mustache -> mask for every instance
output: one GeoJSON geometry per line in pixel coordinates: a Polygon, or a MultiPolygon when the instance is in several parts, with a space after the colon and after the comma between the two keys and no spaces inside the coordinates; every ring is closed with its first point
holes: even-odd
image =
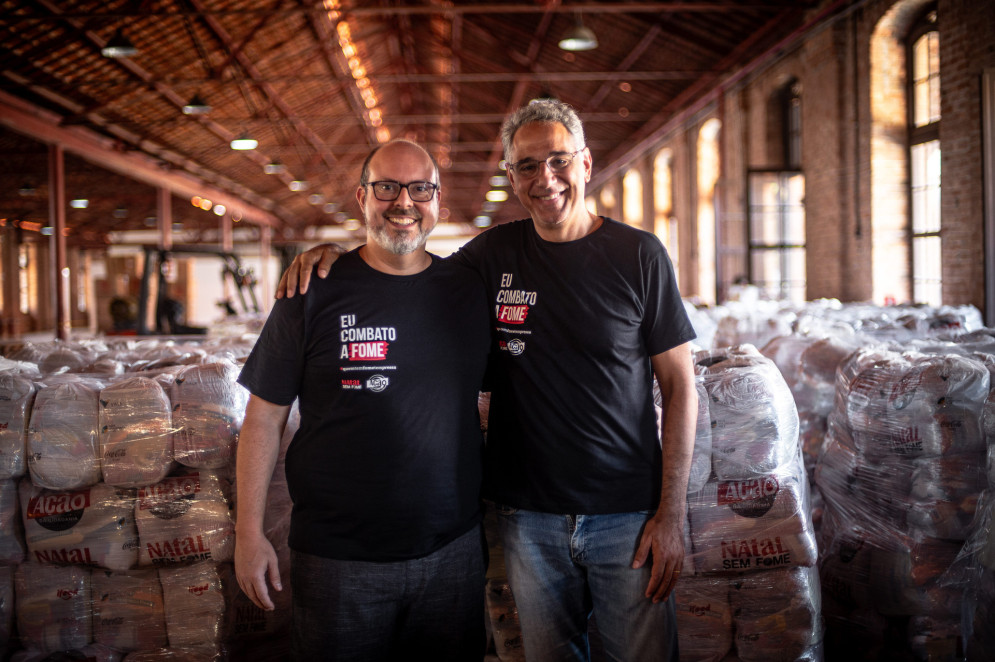
{"type": "Polygon", "coordinates": [[[415,207],[406,207],[394,206],[384,212],[383,216],[388,218],[392,216],[409,216],[418,221],[422,220],[423,216],[419,210],[415,207]]]}

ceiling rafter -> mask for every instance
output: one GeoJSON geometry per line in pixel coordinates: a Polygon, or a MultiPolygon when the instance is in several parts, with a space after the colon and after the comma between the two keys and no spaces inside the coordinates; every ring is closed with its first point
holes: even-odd
{"type": "MultiPolygon", "coordinates": [[[[543,15],[536,28],[525,54],[529,70],[533,69],[551,23],[553,15],[552,11],[555,6],[551,4],[546,6],[547,11],[543,15]]],[[[519,76],[515,84],[514,89],[504,115],[509,115],[523,105],[524,96],[530,81],[519,76]]],[[[496,172],[499,161],[503,159],[503,147],[499,136],[495,137],[494,145],[487,162],[492,163],[496,172]]],[[[491,189],[490,176],[486,176],[482,179],[479,189],[479,198],[484,199],[486,192],[491,189]]]]}
{"type": "MultiPolygon", "coordinates": [[[[320,137],[304,122],[297,117],[293,109],[281,96],[271,83],[260,82],[256,79],[261,77],[260,72],[256,64],[249,59],[242,51],[233,52],[234,57],[253,83],[258,86],[268,100],[286,118],[290,120],[296,132],[310,145],[325,164],[329,166],[334,166],[337,160],[320,137]]],[[[231,35],[221,23],[214,17],[207,15],[204,19],[210,28],[225,47],[231,50],[235,47],[234,41],[231,35]]],[[[203,12],[204,8],[202,0],[188,0],[195,7],[203,12]]],[[[255,154],[255,149],[249,153],[255,154]]],[[[268,160],[260,155],[261,159],[268,160]]]]}
{"type": "MultiPolygon", "coordinates": [[[[554,94],[580,109],[599,172],[622,166],[611,161],[628,157],[621,145],[651,149],[646,141],[663,140],[659,131],[678,116],[691,126],[701,114],[682,115],[729,81],[737,70],[804,23],[806,12],[837,0],[783,0],[620,3],[573,0],[519,0],[511,5],[487,0],[418,0],[414,2],[349,0],[119,0],[109,5],[98,0],[3,0],[5,11],[0,18],[0,89],[59,115],[63,128],[88,129],[112,138],[116,149],[144,153],[167,168],[191,173],[216,186],[268,199],[276,214],[298,229],[343,221],[347,217],[334,210],[352,205],[354,176],[382,126],[393,135],[419,138],[443,165],[450,221],[470,220],[480,209],[502,152],[497,133],[506,115],[534,96],[554,94]],[[369,114],[342,52],[333,20],[344,16],[375,92],[382,119],[369,114]],[[603,44],[592,52],[565,53],[554,42],[580,10],[603,44]],[[121,27],[140,51],[127,63],[102,57],[98,48],[121,27]],[[261,141],[254,153],[232,153],[227,144],[243,127],[261,141]],[[214,107],[207,116],[183,116],[180,106],[197,93],[214,107]],[[737,48],[777,16],[786,19],[758,36],[751,48],[737,48]],[[284,173],[266,174],[268,156],[287,165],[284,173]],[[292,179],[308,179],[309,190],[291,189],[292,179]],[[64,10],[54,16],[42,2],[64,10]],[[322,213],[322,199],[333,203],[322,213]]],[[[71,211],[73,223],[85,218],[91,227],[129,222],[102,217],[114,206],[94,203],[90,212],[71,211]]],[[[493,211],[493,223],[509,221],[522,213],[514,197],[493,211]]],[[[0,205],[21,208],[18,192],[3,183],[15,176],[0,177],[0,205]]],[[[11,132],[0,128],[0,146],[17,143],[11,132]]],[[[13,165],[0,164],[0,173],[11,175],[13,165]]],[[[279,233],[279,241],[304,235],[279,233]]],[[[112,195],[100,181],[93,188],[112,195]]],[[[73,173],[82,182],[91,174],[73,173]]]]}

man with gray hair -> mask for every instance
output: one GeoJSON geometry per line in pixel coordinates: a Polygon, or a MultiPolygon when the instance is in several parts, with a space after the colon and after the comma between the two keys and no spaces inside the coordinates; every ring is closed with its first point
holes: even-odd
{"type": "MultiPolygon", "coordinates": [[[[666,251],[656,236],[589,212],[584,193],[592,172],[592,160],[577,113],[563,102],[542,99],[520,109],[505,121],[501,131],[510,182],[531,218],[494,227],[467,243],[451,260],[475,269],[486,283],[495,353],[485,465],[485,493],[497,510],[509,579],[521,622],[526,658],[540,662],[589,659],[588,620],[593,612],[607,655],[614,660],[677,660],[675,605],[668,599],[683,566],[686,496],[697,410],[689,341],[694,338],[666,251]],[[664,418],[662,440],[658,432],[652,394],[654,375],[663,395],[664,418]]],[[[304,292],[315,261],[322,278],[333,254],[312,248],[285,276],[278,291],[293,290],[299,277],[304,292]]]]}

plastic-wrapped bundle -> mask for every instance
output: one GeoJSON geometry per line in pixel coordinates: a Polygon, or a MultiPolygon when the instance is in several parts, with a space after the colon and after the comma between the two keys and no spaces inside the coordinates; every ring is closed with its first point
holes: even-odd
{"type": "MultiPolygon", "coordinates": [[[[256,606],[239,587],[232,564],[224,564],[218,567],[225,593],[225,646],[232,660],[251,659],[255,662],[281,662],[290,658],[290,652],[292,596],[289,578],[290,547],[277,548],[279,566],[281,570],[282,591],[270,591],[270,597],[276,607],[274,611],[266,611],[256,606]]],[[[505,582],[504,594],[497,596],[487,594],[488,605],[493,609],[508,606],[500,612],[508,615],[516,612],[505,582]]],[[[495,588],[496,580],[490,580],[487,587],[489,591],[495,588]]],[[[500,639],[502,632],[495,632],[496,641],[500,639]]]]}
{"type": "Polygon", "coordinates": [[[761,475],[750,479],[709,481],[702,491],[688,496],[688,509],[696,570],[701,573],[761,570],[789,566],[810,566],[816,563],[817,551],[808,503],[806,478],[796,462],[794,472],[761,475]]]}
{"type": "Polygon", "coordinates": [[[124,571],[135,566],[138,560],[137,537],[134,512],[135,504],[135,491],[110,486],[102,483],[75,491],[52,491],[34,486],[28,481],[22,480],[19,487],[21,508],[27,545],[30,558],[41,563],[97,565],[111,570],[124,571]]]}
{"type": "Polygon", "coordinates": [[[166,628],[162,588],[155,570],[123,573],[93,570],[91,584],[93,603],[93,641],[123,652],[161,647],[167,645],[166,628]]]}
{"type": "MultiPolygon", "coordinates": [[[[987,445],[987,461],[988,485],[995,490],[995,354],[987,353],[977,353],[973,355],[988,369],[990,385],[989,393],[985,401],[982,414],[982,429],[987,445]]],[[[995,345],[991,349],[995,353],[995,345]]]]}
{"type": "Polygon", "coordinates": [[[689,476],[688,491],[697,491],[703,488],[712,472],[712,460],[711,416],[709,405],[709,399],[704,380],[704,375],[697,375],[695,381],[698,400],[698,410],[694,448],[689,476]]]}
{"type": "Polygon", "coordinates": [[[966,644],[967,659],[971,661],[981,661],[995,659],[995,594],[995,570],[988,568],[983,568],[977,581],[972,588],[971,600],[965,601],[965,612],[966,622],[971,625],[971,632],[966,644]]]}
{"type": "Polygon", "coordinates": [[[899,533],[905,529],[914,464],[900,457],[867,458],[852,448],[847,430],[831,416],[825,450],[815,469],[815,480],[821,492],[834,508],[855,525],[884,527],[899,533]]]}
{"type": "Polygon", "coordinates": [[[225,607],[223,590],[216,566],[211,562],[168,568],[163,567],[158,570],[165,604],[166,628],[170,647],[185,646],[212,645],[216,647],[221,643],[221,631],[225,607]]]}
{"type": "Polygon", "coordinates": [[[0,479],[0,564],[17,564],[23,562],[25,551],[23,529],[20,519],[18,499],[18,490],[17,481],[10,479],[0,479]]]}
{"type": "Polygon", "coordinates": [[[139,536],[139,565],[167,566],[172,564],[211,560],[220,562],[233,559],[234,529],[228,505],[223,495],[220,482],[215,474],[201,471],[167,478],[151,486],[140,488],[135,513],[139,536]]]}
{"type": "Polygon", "coordinates": [[[92,361],[82,349],[61,345],[44,354],[39,363],[40,368],[42,372],[48,374],[62,372],[79,372],[92,361]]]}
{"type": "Polygon", "coordinates": [[[800,358],[799,379],[793,391],[799,408],[824,417],[829,415],[834,403],[836,372],[839,366],[855,349],[849,340],[833,337],[827,337],[815,341],[804,350],[800,358]]]}
{"type": "Polygon", "coordinates": [[[984,403],[989,391],[989,372],[976,360],[955,354],[931,355],[912,354],[894,360],[886,369],[872,368],[861,372],[851,384],[847,412],[855,442],[862,453],[878,457],[893,454],[909,457],[934,456],[950,453],[970,453],[984,451],[984,440],[979,423],[984,403]]]}
{"type": "Polygon", "coordinates": [[[729,600],[729,583],[725,577],[682,576],[675,588],[674,595],[681,660],[688,662],[719,662],[725,659],[732,647],[733,639],[732,610],[729,600]]]}
{"type": "Polygon", "coordinates": [[[7,654],[14,644],[12,640],[14,633],[14,592],[13,567],[0,565],[0,659],[7,659],[7,654]]]}
{"type": "Polygon", "coordinates": [[[775,337],[759,349],[760,353],[773,361],[782,375],[789,388],[794,392],[800,375],[801,356],[805,349],[815,341],[811,337],[791,334],[775,337]]]}
{"type": "Polygon", "coordinates": [[[136,487],[153,484],[166,477],[173,465],[173,447],[169,397],[157,381],[144,377],[132,377],[114,383],[101,391],[99,402],[99,437],[103,479],[108,484],[123,487],[136,487]]]}
{"type": "Polygon", "coordinates": [[[17,627],[23,646],[43,651],[58,651],[79,649],[91,643],[92,613],[90,569],[77,565],[53,566],[27,562],[18,566],[15,575],[15,597],[17,627]]]}
{"type": "Polygon", "coordinates": [[[723,308],[730,313],[719,319],[713,341],[714,348],[748,343],[757,346],[763,346],[775,337],[789,335],[795,316],[794,312],[781,308],[780,302],[765,301],[753,299],[749,301],[728,302],[723,308]]]}
{"type": "MultiPolygon", "coordinates": [[[[225,658],[216,650],[209,646],[203,646],[197,647],[193,646],[175,647],[171,646],[164,648],[132,652],[124,658],[124,662],[219,662],[225,658]]],[[[256,656],[251,656],[247,659],[259,660],[256,656]]]]}
{"type": "MultiPolygon", "coordinates": [[[[687,492],[691,493],[700,490],[711,475],[712,467],[711,457],[712,453],[711,426],[711,421],[709,409],[709,398],[704,385],[704,375],[706,370],[699,366],[696,370],[695,382],[698,404],[696,431],[688,484],[687,492]]],[[[653,392],[657,418],[658,434],[663,435],[663,422],[662,397],[658,383],[654,380],[653,392]]]]}
{"type": "Polygon", "coordinates": [[[16,653],[10,658],[10,662],[121,662],[124,654],[100,644],[89,644],[79,649],[52,653],[33,650],[23,650],[16,653]]]}
{"type": "Polygon", "coordinates": [[[755,573],[746,573],[730,583],[729,598],[732,607],[737,655],[742,662],[789,662],[801,660],[822,661],[821,595],[818,571],[814,566],[777,569],[755,573]]]}
{"type": "Polygon", "coordinates": [[[747,478],[776,470],[780,466],[795,459],[798,449],[798,416],[790,390],[774,364],[749,344],[724,350],[696,353],[696,365],[707,368],[705,381],[712,423],[712,462],[716,475],[723,479],[747,478]]]}
{"type": "Polygon", "coordinates": [[[55,490],[68,490],[96,484],[101,476],[97,443],[99,386],[97,382],[78,379],[40,389],[36,397],[31,416],[28,434],[28,465],[32,480],[36,485],[55,490]]]}
{"type": "Polygon", "coordinates": [[[872,535],[861,529],[846,525],[834,510],[828,508],[821,533],[819,564],[821,585],[824,595],[832,599],[847,612],[862,608],[870,608],[873,602],[871,591],[871,566],[874,544],[870,539],[872,535]]]}
{"type": "MultiPolygon", "coordinates": [[[[286,451],[300,424],[299,408],[296,401],[291,409],[281,442],[280,451],[275,465],[266,499],[263,527],[264,533],[275,548],[283,591],[270,591],[270,597],[276,607],[274,611],[265,611],[254,605],[239,587],[230,563],[219,567],[225,592],[227,608],[225,614],[225,645],[232,659],[247,659],[251,657],[254,661],[281,662],[290,657],[289,640],[292,595],[290,573],[290,551],[288,540],[292,503],[286,481],[285,460],[286,451]]],[[[514,603],[505,582],[504,592],[493,580],[488,582],[487,599],[494,623],[494,610],[502,611],[500,615],[514,614],[514,603]],[[498,586],[498,595],[490,592],[498,586]],[[510,611],[502,609],[508,604],[510,611]]],[[[502,631],[494,631],[496,641],[501,641],[502,631]]],[[[508,628],[512,631],[517,630],[517,622],[508,628]]],[[[519,636],[516,645],[521,648],[519,636]]]]}
{"type": "Polygon", "coordinates": [[[963,540],[968,537],[977,506],[978,495],[985,489],[987,478],[982,454],[958,454],[939,457],[928,457],[915,460],[907,519],[908,525],[925,536],[954,540],[963,540]]]}
{"type": "Polygon", "coordinates": [[[26,472],[26,442],[31,410],[36,390],[34,383],[25,377],[12,373],[0,373],[0,478],[17,478],[26,472]]]}
{"type": "Polygon", "coordinates": [[[872,548],[871,563],[871,594],[876,608],[880,613],[890,615],[922,615],[944,617],[955,621],[959,613],[963,592],[947,586],[941,581],[958,554],[962,543],[928,539],[919,541],[893,539],[890,544],[872,548]]]}
{"type": "Polygon", "coordinates": [[[945,619],[938,619],[927,616],[916,616],[909,619],[908,631],[907,635],[914,658],[918,660],[962,660],[964,645],[961,628],[959,623],[945,619]]]}
{"type": "Polygon", "coordinates": [[[174,444],[174,453],[176,461],[191,467],[206,469],[218,469],[233,461],[238,433],[241,427],[248,399],[248,392],[236,382],[239,371],[233,362],[220,361],[214,363],[190,366],[178,374],[170,394],[173,406],[174,444]]]}

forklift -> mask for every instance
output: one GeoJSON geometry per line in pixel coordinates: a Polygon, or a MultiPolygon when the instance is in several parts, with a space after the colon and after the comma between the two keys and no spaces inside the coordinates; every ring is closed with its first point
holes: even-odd
{"type": "Polygon", "coordinates": [[[260,309],[254,288],[257,282],[251,268],[245,268],[234,253],[207,245],[177,245],[167,249],[145,244],[142,248],[145,257],[138,305],[136,335],[201,335],[206,333],[206,328],[188,326],[180,321],[183,308],[181,303],[169,297],[166,276],[166,265],[170,258],[178,256],[214,256],[222,261],[221,276],[223,283],[230,279],[237,296],[239,311],[229,299],[219,303],[230,316],[246,313],[259,313],[260,309]],[[154,306],[154,323],[150,329],[148,322],[150,306],[154,306]],[[155,289],[153,301],[153,278],[155,289]]]}

